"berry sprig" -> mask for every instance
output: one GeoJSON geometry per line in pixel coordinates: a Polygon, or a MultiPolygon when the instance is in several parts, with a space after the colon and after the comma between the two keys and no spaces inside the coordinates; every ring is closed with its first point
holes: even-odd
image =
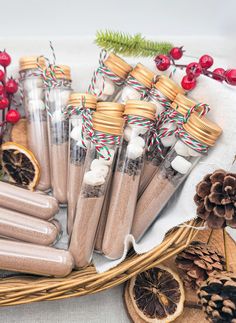
{"type": "Polygon", "coordinates": [[[183,47],[175,47],[170,50],[169,55],[157,55],[155,59],[156,66],[159,71],[164,71],[168,69],[171,65],[186,70],[186,75],[182,78],[181,85],[185,91],[189,91],[195,88],[197,84],[197,78],[202,74],[203,74],[216,80],[221,82],[225,81],[228,84],[232,85],[236,85],[236,69],[231,69],[225,70],[222,68],[216,68],[212,71],[209,71],[209,68],[213,66],[214,62],[213,58],[209,55],[205,54],[206,55],[201,56],[198,62],[192,62],[186,65],[182,64],[176,64],[176,60],[182,58],[184,52],[183,47]]]}
{"type": "Polygon", "coordinates": [[[15,109],[11,108],[12,101],[13,97],[18,90],[18,84],[14,78],[8,78],[7,75],[7,68],[11,63],[11,58],[9,54],[4,50],[5,51],[0,51],[0,110],[2,110],[2,118],[0,124],[1,129],[0,136],[1,137],[2,137],[6,124],[9,123],[13,124],[19,121],[20,117],[20,113],[15,109]]]}

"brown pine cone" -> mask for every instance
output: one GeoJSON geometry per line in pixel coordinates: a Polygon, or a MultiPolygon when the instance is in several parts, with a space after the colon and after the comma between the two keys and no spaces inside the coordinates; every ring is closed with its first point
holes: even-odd
{"type": "Polygon", "coordinates": [[[196,190],[196,195],[194,196],[194,200],[197,205],[197,214],[201,219],[205,220],[209,228],[216,229],[224,228],[225,226],[229,226],[236,229],[236,174],[228,173],[223,170],[217,170],[211,174],[205,176],[201,182],[197,185],[196,190]]]}
{"type": "Polygon", "coordinates": [[[203,309],[207,316],[207,320],[211,322],[218,323],[236,323],[236,275],[231,273],[218,273],[208,279],[203,283],[198,291],[198,296],[203,309]]]}
{"type": "Polygon", "coordinates": [[[175,262],[181,276],[184,282],[185,286],[193,289],[197,289],[200,285],[205,280],[216,272],[225,270],[225,258],[214,249],[208,245],[202,242],[194,241],[185,249],[177,255],[175,262]]]}

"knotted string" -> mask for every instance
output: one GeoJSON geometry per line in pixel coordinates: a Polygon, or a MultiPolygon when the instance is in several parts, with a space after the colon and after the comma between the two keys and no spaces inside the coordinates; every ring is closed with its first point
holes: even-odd
{"type": "Polygon", "coordinates": [[[64,112],[65,118],[69,118],[74,115],[81,116],[82,121],[81,134],[81,141],[84,148],[87,148],[85,141],[85,137],[86,135],[91,138],[93,134],[92,115],[93,110],[91,108],[87,107],[86,106],[86,99],[83,95],[82,97],[80,106],[69,105],[65,108],[64,112]]]}
{"type": "MultiPolygon", "coordinates": [[[[50,42],[50,46],[53,58],[53,62],[51,63],[49,59],[43,55],[38,57],[37,60],[37,64],[38,70],[33,73],[34,76],[39,76],[42,78],[43,82],[44,88],[47,89],[45,97],[45,104],[46,110],[49,116],[52,117],[50,110],[49,103],[49,97],[51,89],[63,87],[70,88],[71,84],[71,80],[61,79],[57,78],[57,73],[64,75],[64,71],[59,67],[61,66],[56,65],[56,56],[54,48],[51,41],[50,42]],[[46,63],[46,69],[41,66],[39,61],[42,56],[45,59],[46,63]]],[[[64,115],[64,111],[61,111],[62,115],[64,115]]]]}
{"type": "Polygon", "coordinates": [[[201,110],[200,111],[199,117],[201,117],[208,113],[210,109],[209,105],[201,103],[198,103],[187,111],[186,115],[182,116],[178,111],[178,109],[173,109],[169,107],[161,113],[156,121],[152,126],[148,142],[148,151],[153,151],[153,147],[155,147],[155,151],[158,151],[161,157],[164,158],[163,152],[163,148],[161,142],[161,138],[172,136],[174,134],[182,137],[181,139],[186,141],[186,143],[199,152],[207,153],[208,146],[201,144],[185,132],[182,127],[183,123],[186,123],[190,117],[193,112],[201,110]],[[175,124],[175,128],[171,130],[164,126],[167,124],[175,124]],[[200,146],[197,145],[198,142],[200,146]]]}
{"type": "Polygon", "coordinates": [[[120,143],[120,136],[116,136],[111,134],[108,134],[101,132],[94,131],[91,137],[91,141],[94,145],[97,152],[99,156],[107,161],[109,161],[110,160],[112,156],[108,147],[110,145],[119,145],[120,143]]]}
{"type": "Polygon", "coordinates": [[[88,92],[94,95],[98,98],[100,98],[103,94],[105,87],[105,77],[108,77],[115,85],[120,86],[124,84],[124,79],[121,78],[112,72],[109,68],[105,66],[104,62],[107,57],[107,52],[104,48],[100,53],[99,63],[99,67],[94,71],[92,79],[88,89],[88,92]],[[97,88],[97,83],[99,74],[102,78],[102,85],[101,89],[97,88]]]}
{"type": "Polygon", "coordinates": [[[127,85],[131,87],[137,91],[141,96],[141,100],[143,100],[147,95],[147,88],[143,85],[136,79],[131,75],[129,75],[126,80],[125,82],[126,84],[127,85]]]}

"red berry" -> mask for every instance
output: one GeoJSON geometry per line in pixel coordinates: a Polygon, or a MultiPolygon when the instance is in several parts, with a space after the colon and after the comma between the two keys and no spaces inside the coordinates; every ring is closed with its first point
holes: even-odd
{"type": "Polygon", "coordinates": [[[9,105],[9,101],[6,97],[2,97],[4,98],[0,99],[0,109],[2,110],[8,107],[9,105]]]}
{"type": "Polygon", "coordinates": [[[20,117],[21,117],[19,112],[15,110],[11,109],[13,110],[9,110],[6,115],[6,121],[13,124],[17,123],[20,119],[20,117]]]}
{"type": "Polygon", "coordinates": [[[156,56],[155,60],[156,66],[158,70],[163,71],[167,70],[170,66],[170,58],[168,56],[164,55],[159,55],[157,56],[156,56]]]}
{"type": "Polygon", "coordinates": [[[195,79],[191,77],[190,76],[190,79],[188,75],[185,75],[182,80],[181,83],[181,84],[183,88],[183,89],[188,90],[188,91],[193,89],[194,87],[195,89],[196,83],[196,79],[195,79]]]}
{"type": "Polygon", "coordinates": [[[171,49],[170,53],[171,57],[175,60],[179,60],[183,55],[183,47],[175,47],[171,49]]]}
{"type": "Polygon", "coordinates": [[[186,71],[187,75],[193,78],[199,77],[202,72],[202,68],[200,64],[196,62],[191,62],[193,63],[188,64],[186,68],[186,71]]]}
{"type": "Polygon", "coordinates": [[[6,92],[12,94],[16,93],[18,90],[18,83],[12,78],[8,80],[6,84],[6,92]]]}
{"type": "Polygon", "coordinates": [[[214,62],[213,58],[209,55],[204,55],[200,57],[199,62],[202,68],[207,69],[211,67],[212,66],[214,62]]]}
{"type": "Polygon", "coordinates": [[[1,83],[0,85],[0,94],[1,96],[4,92],[4,87],[1,83]]]}
{"type": "Polygon", "coordinates": [[[222,82],[225,78],[224,73],[225,75],[225,70],[222,68],[216,68],[213,72],[212,78],[218,81],[222,82]]]}
{"type": "Polygon", "coordinates": [[[4,50],[3,52],[0,52],[0,65],[4,67],[8,67],[6,66],[10,65],[11,61],[11,58],[9,54],[4,50]]]}
{"type": "Polygon", "coordinates": [[[236,69],[229,69],[231,70],[227,70],[224,75],[225,76],[225,80],[228,84],[232,85],[236,85],[236,69]]]}
{"type": "Polygon", "coordinates": [[[3,81],[5,76],[5,74],[1,69],[0,71],[0,81],[3,81]]]}

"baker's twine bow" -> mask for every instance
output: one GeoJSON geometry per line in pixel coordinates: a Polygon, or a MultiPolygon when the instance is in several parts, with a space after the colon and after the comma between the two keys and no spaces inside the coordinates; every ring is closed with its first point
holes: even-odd
{"type": "Polygon", "coordinates": [[[99,67],[94,71],[92,79],[88,89],[88,92],[94,95],[99,99],[103,94],[105,87],[105,79],[106,77],[110,79],[115,85],[120,86],[124,84],[124,79],[121,78],[112,72],[109,68],[104,65],[104,62],[107,57],[107,52],[104,48],[100,53],[99,62],[99,67]],[[102,79],[102,84],[101,88],[98,88],[97,84],[99,75],[102,79]]]}
{"type": "Polygon", "coordinates": [[[82,120],[81,135],[81,141],[84,148],[87,148],[86,143],[86,137],[87,137],[91,138],[93,134],[92,115],[93,111],[90,107],[86,107],[86,98],[83,96],[81,99],[81,105],[79,106],[69,105],[65,108],[64,113],[65,117],[68,118],[75,115],[80,116],[82,120]]]}
{"type": "Polygon", "coordinates": [[[116,146],[120,144],[120,136],[110,135],[112,134],[107,134],[100,132],[94,131],[91,138],[91,141],[94,145],[97,152],[100,157],[107,161],[109,161],[112,157],[112,155],[110,151],[108,146],[110,145],[112,146],[116,145],[116,146]]]}
{"type": "Polygon", "coordinates": [[[186,142],[187,144],[197,151],[201,152],[206,153],[208,148],[206,149],[207,146],[200,143],[193,138],[189,135],[183,130],[183,123],[187,123],[192,113],[200,110],[199,117],[206,115],[210,110],[209,105],[201,103],[199,103],[194,106],[188,110],[185,116],[183,116],[178,113],[178,109],[176,110],[169,108],[161,113],[155,123],[152,125],[148,142],[148,151],[154,151],[152,150],[158,151],[161,158],[164,158],[163,151],[163,147],[161,143],[161,139],[167,137],[174,135],[174,134],[182,137],[183,142],[187,137],[186,142]],[[174,123],[174,129],[170,129],[166,126],[174,123]],[[197,148],[200,147],[200,150],[197,148]]]}
{"type": "Polygon", "coordinates": [[[141,99],[142,100],[146,97],[148,92],[146,91],[148,91],[146,87],[140,83],[139,83],[137,79],[136,79],[131,75],[129,75],[126,80],[125,82],[126,84],[127,85],[136,90],[141,96],[140,100],[141,99]]]}

